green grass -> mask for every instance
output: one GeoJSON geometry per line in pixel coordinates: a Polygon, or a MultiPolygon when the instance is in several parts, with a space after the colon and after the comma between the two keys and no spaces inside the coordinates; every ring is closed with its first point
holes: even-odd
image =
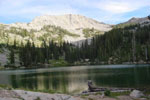
{"type": "Polygon", "coordinates": [[[126,92],[110,92],[110,97],[115,97],[123,95],[129,95],[131,93],[128,91],[124,91],[126,92]]]}
{"type": "Polygon", "coordinates": [[[1,84],[0,83],[0,88],[10,90],[12,89],[12,87],[7,85],[1,84]]]}
{"type": "Polygon", "coordinates": [[[41,100],[40,97],[38,97],[34,100],[41,100]]]}
{"type": "Polygon", "coordinates": [[[0,66],[0,70],[6,69],[4,67],[0,66]]]}
{"type": "Polygon", "coordinates": [[[88,98],[88,100],[95,100],[92,98],[88,98]]]}
{"type": "Polygon", "coordinates": [[[136,25],[136,23],[126,23],[122,24],[119,24],[113,27],[114,28],[124,28],[129,26],[136,25]]]}
{"type": "MultiPolygon", "coordinates": [[[[131,93],[128,91],[124,91],[126,92],[109,92],[108,95],[104,95],[109,97],[112,98],[117,98],[117,96],[129,95],[131,93]]],[[[82,97],[80,98],[88,98],[89,94],[84,94],[80,96],[82,97]]],[[[102,95],[102,92],[98,92],[94,94],[92,95],[102,95]]],[[[106,92],[108,92],[107,90],[106,92]]],[[[89,99],[90,99],[90,98],[89,97],[89,99]]]]}
{"type": "Polygon", "coordinates": [[[58,60],[49,60],[49,62],[51,65],[51,66],[55,67],[68,66],[69,64],[69,63],[62,59],[58,60]]]}
{"type": "Polygon", "coordinates": [[[96,95],[102,95],[102,92],[97,92],[96,95]]]}
{"type": "Polygon", "coordinates": [[[95,36],[96,35],[97,35],[105,33],[101,31],[93,28],[89,29],[91,28],[87,28],[83,29],[82,33],[85,35],[83,36],[87,38],[95,36]]]}

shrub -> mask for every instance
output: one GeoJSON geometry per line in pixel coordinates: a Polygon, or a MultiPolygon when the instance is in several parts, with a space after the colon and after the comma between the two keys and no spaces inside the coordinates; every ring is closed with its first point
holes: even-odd
{"type": "Polygon", "coordinates": [[[105,96],[110,96],[111,93],[110,90],[107,90],[104,92],[105,96]]]}
{"type": "Polygon", "coordinates": [[[34,100],[41,100],[40,97],[38,97],[34,100]]]}

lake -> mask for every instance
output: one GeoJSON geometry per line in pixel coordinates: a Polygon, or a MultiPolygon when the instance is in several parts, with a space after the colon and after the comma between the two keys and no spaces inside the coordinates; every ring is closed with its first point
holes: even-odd
{"type": "Polygon", "coordinates": [[[95,66],[79,66],[67,67],[47,68],[36,69],[16,70],[6,70],[0,71],[0,84],[6,84],[11,86],[14,88],[19,88],[37,90],[50,90],[58,92],[67,93],[78,93],[82,91],[87,90],[87,82],[88,80],[92,80],[95,85],[101,87],[150,87],[150,65],[97,65],[95,66]]]}

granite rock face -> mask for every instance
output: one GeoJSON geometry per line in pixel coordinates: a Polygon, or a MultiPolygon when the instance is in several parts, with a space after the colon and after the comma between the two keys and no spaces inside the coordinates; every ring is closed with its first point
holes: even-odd
{"type": "Polygon", "coordinates": [[[140,91],[138,90],[133,90],[130,94],[131,97],[135,98],[139,98],[145,95],[140,91]]]}

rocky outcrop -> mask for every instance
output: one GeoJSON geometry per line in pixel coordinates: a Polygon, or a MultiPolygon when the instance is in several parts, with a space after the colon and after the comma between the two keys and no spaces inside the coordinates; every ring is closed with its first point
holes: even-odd
{"type": "Polygon", "coordinates": [[[133,90],[130,94],[131,97],[135,98],[139,98],[145,95],[140,91],[138,90],[133,90]]]}

